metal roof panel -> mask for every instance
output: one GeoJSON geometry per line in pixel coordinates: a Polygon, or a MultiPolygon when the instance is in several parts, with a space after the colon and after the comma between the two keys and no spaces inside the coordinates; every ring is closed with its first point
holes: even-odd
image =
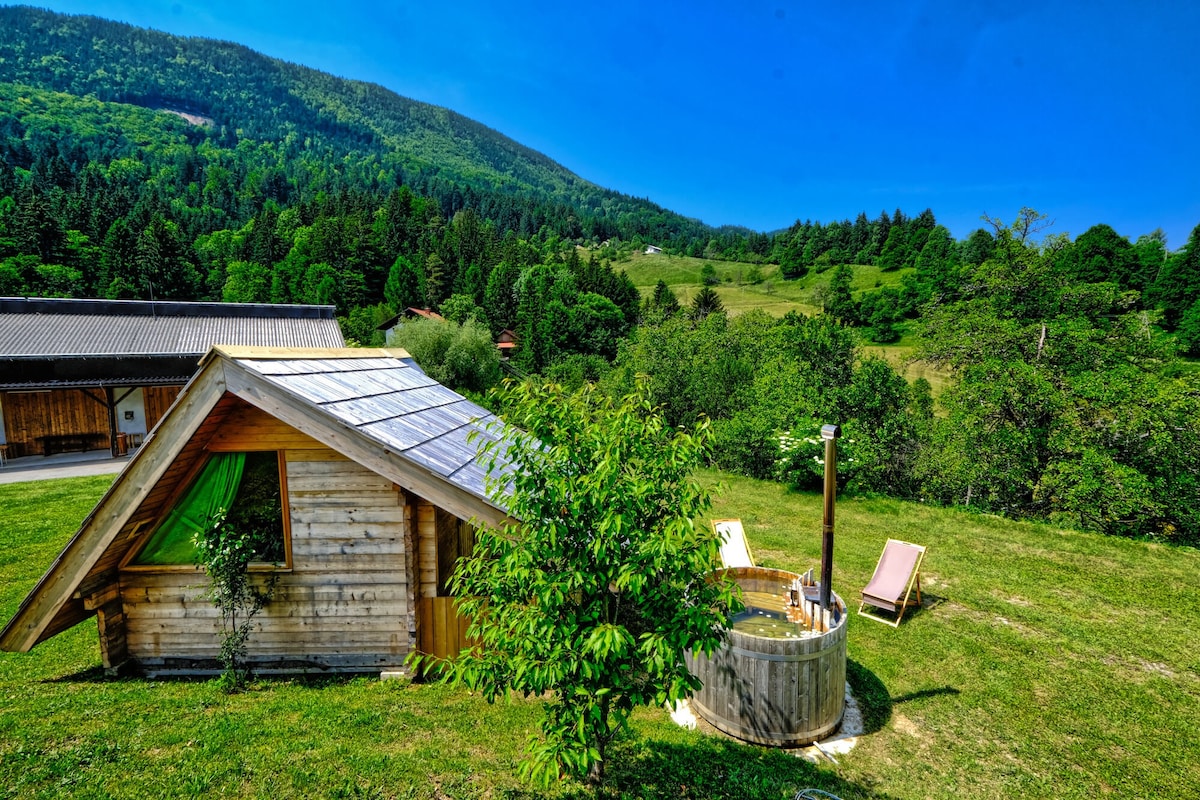
{"type": "Polygon", "coordinates": [[[488,428],[496,419],[493,414],[426,376],[409,361],[393,358],[266,359],[258,361],[248,357],[237,362],[342,423],[354,427],[384,448],[438,475],[467,492],[491,502],[484,484],[485,471],[479,462],[478,447],[484,439],[495,439],[499,433],[488,428]],[[479,432],[480,440],[467,441],[472,432],[479,432]]]}
{"type": "Polygon", "coordinates": [[[96,314],[17,313],[0,313],[0,357],[44,357],[113,355],[202,355],[215,345],[253,345],[287,347],[344,347],[344,341],[335,319],[231,317],[219,316],[128,316],[96,314]]]}

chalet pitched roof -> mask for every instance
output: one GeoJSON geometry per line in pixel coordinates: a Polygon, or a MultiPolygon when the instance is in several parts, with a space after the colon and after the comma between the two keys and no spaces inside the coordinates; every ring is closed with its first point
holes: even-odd
{"type": "Polygon", "coordinates": [[[425,375],[404,350],[384,357],[283,358],[256,357],[254,349],[217,348],[214,353],[231,356],[234,362],[266,384],[291,394],[332,420],[359,432],[382,448],[399,454],[478,498],[486,501],[485,473],[475,454],[480,442],[496,437],[488,429],[496,420],[496,416],[425,375]],[[479,442],[466,440],[474,433],[479,442]]]}
{"type": "Polygon", "coordinates": [[[441,322],[447,321],[444,316],[427,308],[407,307],[399,313],[378,325],[376,329],[382,331],[387,331],[395,327],[405,319],[423,318],[441,322]]]}
{"type": "Polygon", "coordinates": [[[216,344],[312,347],[342,347],[345,343],[331,306],[320,306],[19,298],[0,298],[0,359],[22,360],[26,359],[171,356],[197,359],[216,344]]]}
{"type": "Polygon", "coordinates": [[[249,404],[461,518],[496,524],[508,519],[505,510],[489,497],[484,484],[486,469],[477,453],[479,443],[503,435],[492,414],[426,376],[403,350],[222,347],[212,349],[201,362],[201,368],[30,594],[0,635],[0,650],[23,651],[94,614],[88,592],[111,581],[123,556],[137,541],[138,521],[169,510],[155,505],[159,481],[181,480],[187,470],[175,465],[183,453],[201,453],[203,432],[219,429],[229,402],[249,404]]]}

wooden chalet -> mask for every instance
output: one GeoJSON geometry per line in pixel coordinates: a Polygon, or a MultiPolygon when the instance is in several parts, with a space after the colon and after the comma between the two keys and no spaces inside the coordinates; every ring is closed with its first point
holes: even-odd
{"type": "Polygon", "coordinates": [[[311,306],[22,298],[0,298],[0,444],[9,457],[52,454],[61,451],[109,449],[116,456],[124,445],[135,446],[152,429],[195,371],[200,358],[214,345],[341,347],[345,345],[332,306],[311,306]]]}
{"type": "Polygon", "coordinates": [[[502,359],[509,360],[517,347],[517,336],[515,332],[509,329],[505,329],[500,332],[497,338],[496,346],[500,353],[502,359]]]}
{"type": "Polygon", "coordinates": [[[195,563],[190,529],[184,520],[198,493],[224,493],[220,508],[247,508],[271,534],[272,550],[252,571],[278,573],[274,597],[258,616],[249,643],[249,664],[260,672],[374,672],[398,668],[413,649],[450,656],[461,648],[466,623],[456,617],[446,582],[458,557],[469,553],[475,540],[469,520],[502,523],[506,513],[489,499],[475,437],[496,437],[493,415],[426,376],[402,350],[254,348],[218,347],[206,355],[200,369],[0,634],[0,649],[21,652],[94,615],[97,619],[103,665],[110,669],[134,663],[147,674],[206,674],[216,669],[220,645],[217,613],[205,594],[207,577],[195,563]],[[241,477],[228,478],[236,463],[241,477]]]}

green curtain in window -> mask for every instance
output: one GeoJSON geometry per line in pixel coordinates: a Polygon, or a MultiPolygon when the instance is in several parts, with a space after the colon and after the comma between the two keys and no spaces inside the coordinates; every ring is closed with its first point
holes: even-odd
{"type": "Polygon", "coordinates": [[[219,453],[212,455],[193,483],[178,501],[173,509],[163,520],[133,563],[141,565],[176,565],[196,563],[196,550],[193,540],[194,535],[204,530],[219,511],[230,508],[239,488],[245,461],[245,453],[219,453]]]}

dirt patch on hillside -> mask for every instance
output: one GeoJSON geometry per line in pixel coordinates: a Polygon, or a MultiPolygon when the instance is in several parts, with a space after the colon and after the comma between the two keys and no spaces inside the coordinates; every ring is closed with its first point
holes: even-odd
{"type": "Polygon", "coordinates": [[[155,109],[156,111],[163,112],[175,115],[185,120],[194,125],[206,127],[214,127],[214,119],[176,109],[163,107],[155,109]]]}

